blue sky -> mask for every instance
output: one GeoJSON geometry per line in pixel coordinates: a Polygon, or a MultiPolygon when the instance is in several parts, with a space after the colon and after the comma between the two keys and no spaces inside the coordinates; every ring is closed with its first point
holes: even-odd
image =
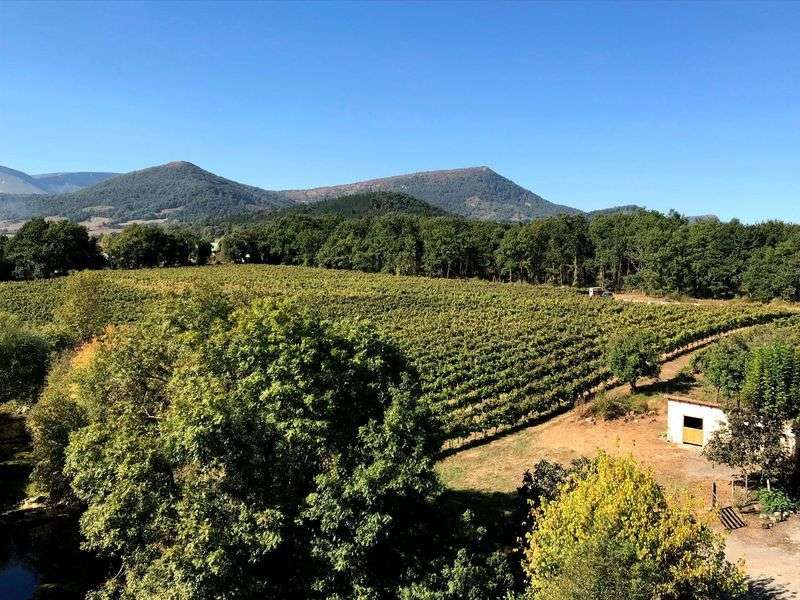
{"type": "Polygon", "coordinates": [[[0,3],[0,164],[33,173],[63,170],[133,170],[182,158],[234,180],[273,189],[326,185],[421,170],[486,165],[552,201],[588,209],[631,203],[692,214],[711,213],[752,222],[773,217],[800,221],[800,3],[413,3],[222,4],[180,3],[0,3]]]}

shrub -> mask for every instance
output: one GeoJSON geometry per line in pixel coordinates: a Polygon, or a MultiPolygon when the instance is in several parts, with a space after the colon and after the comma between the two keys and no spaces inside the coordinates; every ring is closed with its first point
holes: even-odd
{"type": "Polygon", "coordinates": [[[778,489],[774,489],[761,488],[755,493],[761,508],[762,513],[769,514],[778,512],[783,513],[787,513],[796,509],[796,503],[785,493],[778,489]]]}
{"type": "Polygon", "coordinates": [[[103,272],[91,271],[84,271],[70,276],[62,293],[60,302],[54,310],[54,319],[51,327],[53,336],[74,342],[86,341],[99,334],[107,324],[113,320],[113,314],[111,306],[106,297],[108,285],[103,272]]]}
{"type": "Polygon", "coordinates": [[[650,409],[646,398],[638,395],[624,395],[600,394],[591,403],[587,408],[586,413],[590,415],[599,417],[605,420],[613,420],[631,414],[644,414],[650,409]]]}
{"type": "Polygon", "coordinates": [[[14,400],[23,403],[30,403],[35,399],[44,382],[49,362],[50,347],[47,340],[42,334],[27,327],[19,318],[9,314],[0,312],[0,403],[14,400]]]}
{"type": "Polygon", "coordinates": [[[614,458],[601,454],[583,476],[566,483],[555,501],[545,503],[535,515],[537,524],[529,536],[525,567],[531,583],[531,597],[582,600],[622,598],[700,599],[715,600],[740,597],[746,590],[744,574],[725,560],[724,542],[706,526],[697,522],[688,510],[668,502],[662,489],[650,474],[640,470],[632,458],[614,458]]]}

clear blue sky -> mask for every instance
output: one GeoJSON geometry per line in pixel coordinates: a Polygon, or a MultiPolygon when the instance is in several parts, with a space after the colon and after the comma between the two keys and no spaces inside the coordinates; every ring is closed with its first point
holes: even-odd
{"type": "Polygon", "coordinates": [[[800,3],[504,3],[314,4],[84,3],[0,3],[0,164],[32,173],[75,170],[129,171],[181,158],[229,178],[272,189],[326,185],[420,170],[486,165],[552,201],[589,209],[630,202],[692,214],[709,213],[751,221],[774,218],[800,221],[800,3]]]}

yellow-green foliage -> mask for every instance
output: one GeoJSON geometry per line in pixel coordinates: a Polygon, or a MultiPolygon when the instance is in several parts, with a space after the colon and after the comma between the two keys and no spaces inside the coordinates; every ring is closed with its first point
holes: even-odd
{"type": "Polygon", "coordinates": [[[150,306],[175,294],[201,288],[224,291],[236,304],[262,297],[291,302],[328,318],[367,319],[399,343],[420,373],[425,398],[435,406],[450,439],[500,430],[571,405],[575,398],[610,376],[601,354],[609,338],[621,332],[641,330],[653,333],[665,351],[734,327],[768,321],[791,313],[787,308],[732,302],[724,305],[648,304],[590,300],[571,289],[470,280],[465,281],[282,266],[230,265],[128,271],[105,271],[96,275],[103,280],[89,314],[79,320],[80,302],[63,302],[73,276],[63,280],[17,284],[0,284],[0,307],[40,324],[47,323],[60,302],[73,307],[58,310],[89,331],[97,328],[96,314],[103,313],[115,323],[138,319],[150,306]]]}
{"type": "Polygon", "coordinates": [[[617,458],[600,453],[593,467],[582,478],[566,483],[559,498],[552,502],[545,502],[536,515],[536,526],[528,538],[525,567],[531,583],[531,594],[538,598],[571,598],[575,600],[613,597],[621,590],[629,590],[628,598],[651,598],[664,600],[681,598],[712,599],[737,597],[745,589],[743,576],[739,569],[725,560],[723,542],[705,525],[697,521],[688,509],[668,501],[662,489],[650,474],[640,469],[631,457],[617,458]],[[606,560],[608,554],[613,555],[614,561],[606,560]]]}

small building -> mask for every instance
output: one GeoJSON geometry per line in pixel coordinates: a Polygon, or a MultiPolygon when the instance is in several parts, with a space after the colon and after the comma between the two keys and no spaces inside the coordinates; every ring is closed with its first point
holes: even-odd
{"type": "Polygon", "coordinates": [[[700,447],[704,447],[710,439],[712,434],[723,426],[727,421],[726,415],[718,403],[679,396],[667,396],[667,438],[670,442],[700,447]]]}
{"type": "Polygon", "coordinates": [[[589,297],[602,297],[604,293],[605,290],[601,287],[592,287],[588,288],[588,293],[589,297]]]}

